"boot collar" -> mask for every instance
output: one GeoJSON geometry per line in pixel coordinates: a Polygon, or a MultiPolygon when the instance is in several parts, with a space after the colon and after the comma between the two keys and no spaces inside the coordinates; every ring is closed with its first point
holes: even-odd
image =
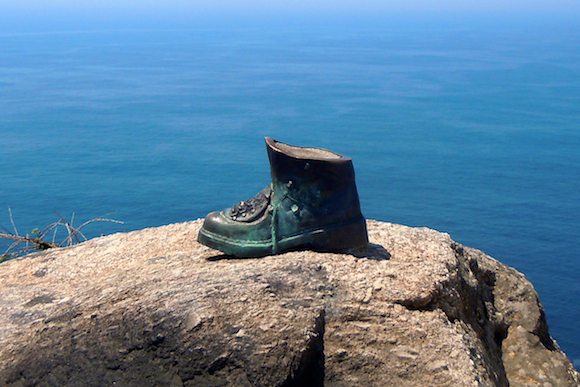
{"type": "Polygon", "coordinates": [[[299,147],[285,144],[266,136],[265,140],[268,148],[272,151],[295,159],[306,160],[317,160],[331,162],[339,162],[339,163],[351,161],[351,158],[322,148],[299,147]]]}

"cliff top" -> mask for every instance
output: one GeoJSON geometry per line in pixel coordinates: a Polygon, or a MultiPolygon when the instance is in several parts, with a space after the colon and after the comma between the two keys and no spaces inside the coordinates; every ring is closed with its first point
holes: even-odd
{"type": "Polygon", "coordinates": [[[97,238],[68,248],[56,249],[9,261],[0,265],[0,384],[10,386],[46,385],[203,386],[374,386],[578,386],[578,374],[550,336],[542,307],[532,285],[521,274],[477,250],[461,246],[437,231],[368,220],[367,224],[371,246],[365,257],[304,251],[256,259],[231,259],[196,242],[201,220],[97,238]]]}

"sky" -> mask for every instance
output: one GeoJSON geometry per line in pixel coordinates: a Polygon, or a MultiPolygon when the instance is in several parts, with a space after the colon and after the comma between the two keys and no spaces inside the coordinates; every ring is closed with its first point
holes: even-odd
{"type": "Polygon", "coordinates": [[[321,18],[342,17],[396,17],[402,15],[498,15],[504,17],[515,17],[526,15],[537,17],[565,16],[580,19],[580,0],[574,0],[320,0],[130,0],[0,0],[0,31],[15,30],[24,30],[34,28],[90,28],[98,26],[120,27],[145,22],[153,22],[169,24],[182,24],[194,21],[213,20],[241,20],[296,17],[317,17],[321,18]]]}

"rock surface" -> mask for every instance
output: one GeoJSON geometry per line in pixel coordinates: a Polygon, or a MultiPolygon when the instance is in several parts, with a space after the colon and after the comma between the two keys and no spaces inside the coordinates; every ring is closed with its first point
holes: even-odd
{"type": "Polygon", "coordinates": [[[439,386],[579,386],[579,375],[549,334],[544,312],[534,288],[521,274],[477,250],[457,245],[448,235],[425,228],[414,228],[368,220],[371,247],[365,256],[296,252],[258,259],[231,259],[195,242],[201,220],[97,238],[72,247],[37,254],[0,264],[0,386],[439,386]]]}

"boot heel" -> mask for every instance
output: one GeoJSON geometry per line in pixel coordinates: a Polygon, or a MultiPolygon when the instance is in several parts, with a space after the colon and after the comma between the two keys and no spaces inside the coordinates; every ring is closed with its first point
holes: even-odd
{"type": "Polygon", "coordinates": [[[368,240],[366,223],[363,217],[350,222],[327,226],[306,232],[295,236],[283,238],[278,242],[280,252],[294,250],[298,248],[302,250],[306,249],[319,252],[336,252],[349,253],[353,252],[360,253],[364,252],[368,247],[368,240]]]}

